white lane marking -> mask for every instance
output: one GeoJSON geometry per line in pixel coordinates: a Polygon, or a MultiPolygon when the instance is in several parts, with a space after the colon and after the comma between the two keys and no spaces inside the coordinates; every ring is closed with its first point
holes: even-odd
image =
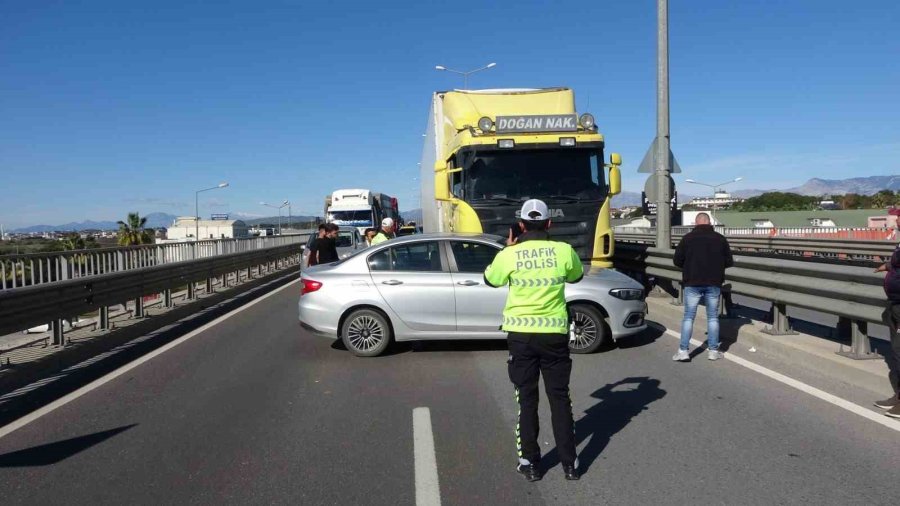
{"type": "MultiPolygon", "coordinates": [[[[755,363],[729,353],[723,353],[724,358],[744,367],[808,394],[896,431],[900,432],[900,423],[888,417],[819,389],[755,363]]],[[[670,329],[666,329],[665,334],[680,339],[680,334],[670,329]]],[[[704,343],[692,338],[690,343],[699,347],[704,343]]]]}
{"type": "Polygon", "coordinates": [[[0,428],[0,438],[4,437],[10,433],[34,421],[76,399],[152,359],[241,312],[293,285],[300,280],[296,279],[212,321],[165,345],[111,372],[39,409],[32,412],[0,428]]]}
{"type": "Polygon", "coordinates": [[[436,459],[430,412],[428,407],[418,407],[413,409],[414,452],[416,501],[416,506],[437,506],[441,505],[436,459]]]}

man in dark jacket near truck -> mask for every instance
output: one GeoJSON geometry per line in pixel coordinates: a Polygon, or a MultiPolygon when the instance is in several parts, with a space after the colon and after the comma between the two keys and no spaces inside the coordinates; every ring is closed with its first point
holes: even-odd
{"type": "Polygon", "coordinates": [[[711,224],[709,214],[701,213],[696,216],[694,229],[684,236],[676,248],[674,256],[674,264],[682,269],[682,285],[684,292],[684,313],[679,350],[672,358],[676,361],[690,361],[689,346],[692,333],[693,323],[701,297],[706,305],[709,360],[717,360],[723,357],[719,349],[718,303],[724,278],[724,270],[734,264],[729,245],[725,237],[715,231],[711,224]]]}

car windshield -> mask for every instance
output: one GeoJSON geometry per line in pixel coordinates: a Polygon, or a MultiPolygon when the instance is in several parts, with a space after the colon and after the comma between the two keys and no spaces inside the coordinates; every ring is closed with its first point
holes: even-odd
{"type": "Polygon", "coordinates": [[[353,245],[352,236],[352,232],[348,231],[341,231],[336,239],[336,247],[340,248],[341,247],[350,247],[353,245]]]}
{"type": "Polygon", "coordinates": [[[372,226],[373,224],[371,210],[353,210],[351,211],[333,211],[328,214],[328,221],[338,225],[359,226],[372,226]]]}
{"type": "Polygon", "coordinates": [[[505,151],[497,150],[481,151],[471,154],[471,161],[463,172],[462,187],[455,190],[465,192],[460,196],[469,201],[490,200],[517,202],[533,198],[539,198],[551,202],[557,200],[592,201],[601,200],[606,197],[607,191],[603,168],[602,150],[596,149],[535,149],[537,150],[505,151]]]}

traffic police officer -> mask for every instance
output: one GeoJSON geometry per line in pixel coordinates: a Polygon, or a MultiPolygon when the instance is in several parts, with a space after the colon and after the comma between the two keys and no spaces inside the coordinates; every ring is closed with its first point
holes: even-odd
{"type": "Polygon", "coordinates": [[[565,284],[579,282],[584,275],[580,258],[569,244],[551,240],[547,231],[551,225],[548,205],[534,198],[525,202],[522,208],[520,225],[524,233],[497,255],[484,274],[485,282],[494,288],[509,284],[509,293],[503,313],[502,329],[508,333],[508,374],[515,388],[519,411],[516,433],[519,464],[517,470],[529,481],[537,481],[542,477],[538,466],[541,456],[537,438],[539,429],[538,412],[538,381],[542,374],[551,409],[554,436],[566,479],[579,480],[572,409],[569,394],[569,383],[572,363],[569,355],[568,316],[564,290],[565,284]]]}
{"type": "Polygon", "coordinates": [[[394,238],[393,230],[394,222],[392,218],[386,216],[381,223],[382,227],[374,237],[371,242],[372,247],[373,246],[391,239],[394,238]]]}

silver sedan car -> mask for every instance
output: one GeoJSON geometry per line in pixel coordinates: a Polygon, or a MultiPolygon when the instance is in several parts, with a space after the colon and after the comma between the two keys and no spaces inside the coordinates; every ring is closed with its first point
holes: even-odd
{"type": "MultiPolygon", "coordinates": [[[[506,239],[491,235],[419,234],[391,240],[366,249],[334,263],[312,267],[301,272],[302,289],[299,304],[299,320],[303,327],[317,334],[340,340],[357,356],[376,356],[385,351],[392,340],[503,339],[507,335],[499,329],[508,289],[488,287],[482,278],[485,269],[504,246],[506,239]]],[[[591,353],[612,340],[635,334],[646,328],[643,286],[614,269],[589,268],[579,283],[566,285],[566,296],[570,311],[570,350],[575,353],[591,353]]]]}

